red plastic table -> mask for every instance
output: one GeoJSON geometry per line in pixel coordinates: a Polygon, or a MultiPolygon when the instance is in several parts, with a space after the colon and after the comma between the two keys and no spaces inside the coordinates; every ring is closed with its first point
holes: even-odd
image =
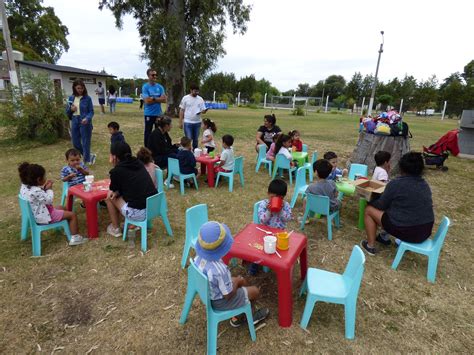
{"type": "Polygon", "coordinates": [[[197,162],[201,163],[201,174],[204,175],[207,173],[208,186],[210,187],[214,187],[215,183],[215,179],[214,164],[220,160],[220,157],[217,155],[216,157],[212,158],[207,154],[201,154],[200,156],[196,158],[197,162]]]}
{"type": "Polygon", "coordinates": [[[92,191],[84,191],[84,184],[79,184],[69,188],[68,191],[67,210],[72,210],[73,198],[75,196],[83,201],[86,209],[86,215],[88,234],[89,238],[98,238],[98,218],[97,203],[106,198],[109,190],[110,179],[105,179],[93,183],[92,191]]]}
{"type": "Polygon", "coordinates": [[[292,280],[293,268],[298,258],[300,259],[301,280],[305,278],[307,270],[307,239],[305,235],[294,232],[290,235],[289,248],[287,251],[283,251],[277,250],[281,257],[280,259],[276,254],[267,254],[262,250],[257,249],[252,245],[257,242],[263,246],[263,237],[267,234],[259,230],[256,227],[276,233],[283,230],[253,223],[247,225],[244,229],[234,236],[234,242],[229,252],[223,259],[226,263],[232,258],[237,258],[269,267],[276,273],[278,288],[278,299],[279,325],[282,327],[290,327],[292,323],[292,311],[293,307],[292,296],[292,280]]]}

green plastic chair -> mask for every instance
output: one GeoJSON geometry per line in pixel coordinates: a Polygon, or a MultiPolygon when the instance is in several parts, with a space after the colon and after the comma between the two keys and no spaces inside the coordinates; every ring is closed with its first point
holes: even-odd
{"type": "Polygon", "coordinates": [[[428,256],[428,261],[427,278],[429,282],[434,283],[435,281],[439,255],[451,223],[449,217],[443,216],[441,223],[435,235],[432,239],[428,239],[421,243],[410,243],[402,241],[398,248],[397,253],[392,265],[392,269],[397,269],[398,266],[405,252],[406,251],[410,251],[428,256]]]}
{"type": "Polygon", "coordinates": [[[332,221],[335,220],[335,225],[338,229],[340,226],[340,217],[339,210],[334,212],[330,213],[330,201],[329,197],[325,196],[310,194],[312,193],[307,193],[306,196],[307,199],[306,204],[306,208],[301,222],[300,229],[303,230],[304,228],[306,219],[312,214],[321,215],[327,215],[327,224],[328,240],[332,240],[332,221]]]}
{"type": "Polygon", "coordinates": [[[194,180],[194,184],[197,191],[198,190],[198,186],[196,176],[194,173],[190,174],[181,174],[180,171],[179,164],[179,160],[177,159],[172,158],[168,158],[168,169],[167,186],[169,186],[171,182],[171,177],[175,176],[179,177],[181,195],[184,195],[184,181],[187,179],[191,178],[194,180]]]}
{"type": "Polygon", "coordinates": [[[71,238],[71,233],[69,227],[68,220],[63,220],[55,223],[45,224],[37,224],[32,212],[31,207],[29,202],[18,195],[20,207],[22,215],[22,229],[21,240],[27,240],[28,225],[31,230],[32,248],[32,254],[37,257],[41,255],[41,232],[49,230],[56,230],[60,228],[63,228],[69,242],[71,238]]]}
{"type": "Polygon", "coordinates": [[[141,229],[141,250],[146,253],[147,249],[147,232],[148,228],[152,229],[152,220],[157,217],[161,217],[165,226],[167,232],[169,236],[173,236],[172,230],[167,216],[167,206],[165,193],[162,192],[149,197],[148,197],[146,201],[146,217],[144,221],[133,221],[127,218],[125,220],[123,231],[123,240],[125,241],[127,236],[128,228],[129,224],[137,226],[141,229]]]}
{"type": "MultiPolygon", "coordinates": [[[[218,311],[213,309],[211,303],[208,278],[197,268],[191,259],[188,269],[188,281],[185,301],[179,322],[181,324],[185,323],[189,314],[194,299],[197,293],[206,308],[207,322],[207,354],[213,355],[216,354],[217,348],[218,324],[222,321],[227,320],[235,316],[245,313],[252,341],[256,341],[256,335],[251,307],[250,303],[236,309],[225,311],[218,311]]],[[[224,349],[221,353],[225,353],[224,349]]]]}
{"type": "Polygon", "coordinates": [[[181,267],[184,269],[186,265],[186,262],[188,259],[190,249],[194,247],[197,241],[200,228],[204,223],[208,222],[208,206],[205,204],[201,204],[188,208],[185,215],[186,222],[185,233],[185,241],[181,263],[181,267]]]}
{"type": "Polygon", "coordinates": [[[304,199],[306,194],[306,190],[308,186],[306,178],[306,171],[309,170],[305,167],[301,167],[297,169],[296,177],[295,186],[290,205],[293,209],[299,195],[301,194],[303,199],[304,199]]]}
{"type": "Polygon", "coordinates": [[[267,159],[266,157],[266,153],[267,147],[265,144],[262,144],[258,146],[258,151],[256,167],[255,172],[257,173],[262,163],[266,165],[269,171],[269,175],[271,178],[272,170],[272,161],[267,159]]]}
{"type": "Polygon", "coordinates": [[[272,179],[275,179],[277,172],[281,169],[283,169],[288,170],[290,185],[292,185],[292,173],[298,168],[294,167],[291,167],[290,162],[283,154],[276,154],[275,159],[275,165],[273,170],[272,179]]]}
{"type": "Polygon", "coordinates": [[[308,293],[304,310],[300,325],[303,329],[307,328],[310,319],[316,302],[321,302],[343,304],[345,311],[345,337],[348,339],[354,339],[355,335],[355,327],[357,300],[361,282],[364,274],[365,256],[359,246],[354,246],[348,263],[342,275],[315,268],[309,268],[300,292],[300,298],[304,293],[308,293]]]}
{"type": "Polygon", "coordinates": [[[228,172],[218,172],[215,184],[216,189],[217,188],[219,181],[220,177],[224,177],[228,179],[229,181],[229,192],[233,192],[233,189],[234,175],[239,174],[240,180],[242,187],[244,186],[243,164],[243,158],[244,157],[240,156],[235,158],[234,164],[234,168],[232,171],[228,172]]]}

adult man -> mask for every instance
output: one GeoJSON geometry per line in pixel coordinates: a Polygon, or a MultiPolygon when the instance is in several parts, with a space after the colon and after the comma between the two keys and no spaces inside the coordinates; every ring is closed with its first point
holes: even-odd
{"type": "Polygon", "coordinates": [[[166,103],[167,99],[163,86],[156,82],[157,72],[151,68],[147,70],[148,82],[143,85],[142,90],[142,95],[144,102],[144,118],[145,122],[144,133],[144,144],[146,148],[148,143],[148,138],[154,127],[158,127],[157,122],[158,118],[162,115],[161,103],[166,103]]]}
{"type": "Polygon", "coordinates": [[[98,86],[95,90],[95,92],[98,97],[99,104],[101,108],[101,114],[105,114],[105,107],[104,109],[105,101],[105,90],[103,86],[102,87],[102,82],[98,81],[98,86]]]}
{"type": "Polygon", "coordinates": [[[201,113],[206,113],[207,111],[203,98],[199,96],[199,86],[193,83],[190,87],[190,94],[183,97],[179,107],[180,107],[179,117],[180,119],[180,128],[183,128],[183,122],[184,124],[184,135],[193,140],[193,149],[197,148],[199,140],[199,136],[201,124],[201,113]]]}

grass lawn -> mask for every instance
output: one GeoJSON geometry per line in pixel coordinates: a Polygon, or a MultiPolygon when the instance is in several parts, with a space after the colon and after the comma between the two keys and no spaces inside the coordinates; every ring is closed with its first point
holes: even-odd
{"type": "MultiPolygon", "coordinates": [[[[31,241],[20,242],[20,214],[17,199],[20,184],[16,167],[24,160],[44,165],[50,178],[55,179],[56,202],[60,197],[59,171],[65,162],[63,153],[71,146],[69,140],[45,147],[34,143],[15,143],[4,128],[0,129],[0,182],[1,211],[0,216],[0,353],[12,353],[62,350],[70,353],[103,352],[204,353],[206,348],[206,322],[204,306],[196,300],[184,327],[178,323],[186,289],[186,272],[179,268],[185,232],[184,218],[186,209],[199,203],[209,204],[209,218],[226,223],[234,234],[251,221],[254,202],[265,197],[269,178],[263,167],[256,175],[254,143],[256,131],[267,110],[231,109],[227,111],[210,111],[208,115],[218,123],[218,138],[227,133],[234,135],[236,155],[244,155],[245,189],[236,181],[233,193],[229,193],[225,182],[216,189],[209,189],[201,177],[198,191],[187,189],[185,196],[180,196],[178,188],[166,192],[174,238],[167,237],[161,221],[156,221],[148,242],[149,252],[142,255],[137,237],[136,246],[106,235],[104,231],[109,222],[106,210],[100,210],[100,237],[82,246],[68,247],[65,236],[49,233],[42,238],[42,258],[31,258],[31,241]]],[[[469,353],[473,346],[472,268],[473,204],[472,181],[474,162],[451,157],[447,162],[450,170],[445,173],[429,169],[425,176],[432,188],[437,226],[443,214],[449,216],[453,222],[440,257],[436,283],[431,284],[426,281],[427,258],[415,254],[407,253],[396,272],[390,268],[397,249],[385,247],[376,257],[367,257],[366,270],[359,294],[355,341],[344,339],[344,313],[343,306],[317,303],[307,332],[298,327],[306,300],[297,298],[300,284],[298,266],[293,276],[294,311],[292,328],[280,328],[278,324],[276,279],[273,273],[261,273],[249,280],[261,287],[263,296],[257,305],[270,308],[271,315],[252,343],[246,327],[234,329],[226,322],[220,323],[218,345],[221,353],[259,353],[354,352],[393,353],[398,352],[469,353]]],[[[294,117],[287,111],[276,111],[277,123],[284,131],[299,129],[310,150],[338,152],[341,167],[350,155],[357,141],[358,116],[342,114],[311,114],[305,117],[294,117]]],[[[357,199],[344,198],[341,214],[342,228],[333,230],[333,241],[327,241],[325,220],[307,225],[309,266],[342,273],[352,249],[366,234],[356,228],[358,208],[357,199]]],[[[106,125],[112,119],[118,121],[134,152],[142,143],[143,116],[137,105],[118,105],[117,115],[95,115],[92,151],[98,153],[97,164],[91,168],[96,179],[105,178],[111,167],[108,162],[109,136],[106,125]]],[[[458,126],[457,121],[407,117],[413,136],[410,143],[413,151],[433,143],[445,132],[458,126]]],[[[85,231],[85,211],[76,205],[81,231],[85,231]]],[[[175,124],[170,134],[176,143],[182,133],[175,124]]],[[[301,201],[294,208],[294,216],[301,214],[301,201]]],[[[235,274],[246,274],[240,266],[231,271],[235,274]]],[[[290,222],[289,229],[297,229],[297,222],[290,222]]],[[[288,201],[293,191],[290,187],[288,201]]]]}

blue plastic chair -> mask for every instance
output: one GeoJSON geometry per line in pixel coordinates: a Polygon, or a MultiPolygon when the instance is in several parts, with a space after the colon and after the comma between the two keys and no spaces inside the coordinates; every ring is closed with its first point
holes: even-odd
{"type": "Polygon", "coordinates": [[[354,339],[357,302],[358,294],[361,282],[364,272],[365,256],[359,246],[354,246],[349,261],[343,274],[342,275],[315,268],[309,268],[307,275],[300,292],[301,297],[306,291],[308,293],[304,310],[300,325],[303,329],[307,328],[310,319],[316,302],[323,302],[340,304],[344,304],[345,314],[345,337],[348,339],[354,339]]]}
{"type": "Polygon", "coordinates": [[[368,176],[368,166],[363,164],[360,164],[352,163],[349,170],[348,177],[349,180],[355,180],[355,178],[356,174],[360,174],[361,176],[366,177],[368,176]]]}
{"type": "Polygon", "coordinates": [[[123,231],[123,240],[125,241],[127,236],[128,228],[129,224],[137,226],[141,229],[141,250],[146,253],[147,249],[147,232],[148,228],[152,229],[152,220],[157,217],[161,217],[163,221],[164,225],[169,236],[173,236],[172,230],[167,216],[167,206],[165,193],[162,192],[149,197],[148,197],[146,201],[146,217],[144,221],[132,221],[125,217],[125,221],[123,231]]]}
{"type": "Polygon", "coordinates": [[[308,145],[306,144],[302,144],[302,152],[308,152],[308,145]]]}
{"type": "Polygon", "coordinates": [[[258,215],[258,208],[259,204],[264,200],[260,200],[254,204],[253,215],[253,223],[260,224],[261,224],[258,215]]]}
{"type": "MultiPolygon", "coordinates": [[[[208,278],[197,268],[191,259],[188,269],[188,281],[185,301],[179,322],[180,324],[184,324],[186,321],[194,299],[197,293],[206,307],[207,323],[207,354],[216,355],[217,347],[218,324],[222,321],[227,320],[235,316],[245,313],[248,321],[247,321],[252,341],[256,341],[256,334],[253,322],[253,317],[250,303],[236,309],[225,311],[218,311],[213,309],[211,303],[208,278]]],[[[224,349],[222,352],[225,353],[224,349]]]]}
{"type": "Polygon", "coordinates": [[[317,151],[314,151],[312,155],[311,162],[309,162],[304,164],[304,167],[308,169],[309,173],[309,181],[312,182],[314,177],[313,164],[317,161],[318,153],[317,151]]]}
{"type": "Polygon", "coordinates": [[[158,166],[156,169],[155,167],[155,174],[157,182],[157,189],[158,193],[160,193],[164,191],[164,187],[163,172],[158,166]]]}
{"type": "Polygon", "coordinates": [[[266,165],[269,171],[269,176],[271,176],[272,172],[272,161],[267,159],[266,156],[266,152],[267,146],[264,144],[262,144],[258,146],[258,151],[256,167],[255,172],[257,173],[262,163],[266,165]]]}
{"type": "Polygon", "coordinates": [[[308,186],[306,178],[306,174],[307,168],[305,167],[301,167],[297,169],[296,177],[295,186],[290,205],[293,209],[299,195],[300,195],[301,193],[303,200],[306,194],[306,190],[308,186]]]}
{"type": "Polygon", "coordinates": [[[63,181],[62,190],[61,201],[61,205],[64,206],[66,205],[66,201],[68,194],[69,183],[63,181]]]}
{"type": "Polygon", "coordinates": [[[181,174],[180,171],[179,164],[179,160],[172,158],[168,158],[168,169],[167,186],[169,186],[170,185],[172,176],[176,176],[179,177],[181,195],[184,195],[184,182],[186,179],[193,178],[196,190],[198,190],[198,186],[196,176],[194,173],[190,174],[181,174]]]}
{"type": "Polygon", "coordinates": [[[236,157],[234,163],[234,169],[230,172],[218,172],[215,184],[216,189],[217,188],[219,181],[219,180],[221,176],[229,179],[229,192],[232,192],[233,190],[234,175],[239,173],[240,181],[240,182],[243,188],[244,184],[243,165],[243,158],[241,155],[240,157],[236,157]]]}
{"type": "Polygon", "coordinates": [[[201,204],[191,207],[186,210],[186,214],[185,241],[181,263],[181,267],[185,268],[189,253],[190,249],[195,247],[198,238],[198,234],[201,227],[204,223],[208,222],[208,208],[206,204],[201,204]]]}
{"type": "Polygon", "coordinates": [[[327,215],[327,222],[328,240],[332,240],[332,220],[335,220],[335,225],[338,229],[340,226],[340,217],[339,210],[334,212],[330,213],[330,201],[329,197],[325,196],[310,194],[312,193],[307,193],[306,207],[300,228],[302,231],[304,228],[306,219],[308,218],[310,214],[323,215],[327,215]]]}
{"type": "Polygon", "coordinates": [[[428,263],[427,278],[429,282],[434,283],[435,281],[439,255],[451,222],[449,218],[445,216],[443,216],[441,223],[433,239],[428,239],[421,243],[410,243],[402,241],[398,248],[397,253],[392,265],[392,269],[396,269],[406,250],[410,251],[428,256],[428,263]]]}
{"type": "Polygon", "coordinates": [[[27,240],[28,225],[31,230],[32,242],[32,252],[33,256],[41,256],[41,232],[48,230],[55,230],[59,228],[63,228],[66,235],[68,242],[71,238],[71,234],[67,220],[63,220],[59,222],[48,224],[37,224],[33,215],[29,201],[25,200],[19,194],[19,202],[22,215],[22,229],[21,240],[27,240]]]}
{"type": "Polygon", "coordinates": [[[275,157],[275,165],[273,171],[272,179],[275,179],[278,170],[283,169],[288,170],[290,185],[292,185],[292,173],[298,168],[294,166],[293,167],[290,165],[290,161],[282,154],[277,154],[275,157]]]}

